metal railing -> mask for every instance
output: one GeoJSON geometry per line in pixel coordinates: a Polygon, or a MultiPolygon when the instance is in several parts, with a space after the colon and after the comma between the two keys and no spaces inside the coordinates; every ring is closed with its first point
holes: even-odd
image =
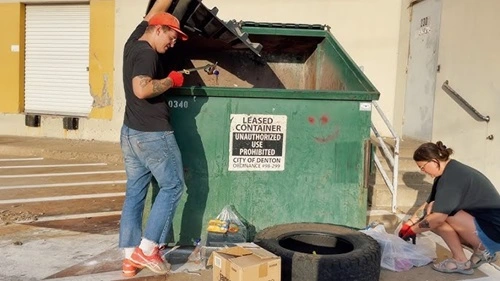
{"type": "Polygon", "coordinates": [[[488,122],[490,121],[490,117],[482,114],[478,111],[470,104],[450,86],[448,80],[446,80],[443,84],[442,86],[443,90],[451,96],[453,100],[454,100],[475,119],[479,121],[483,121],[488,122]]]}
{"type": "Polygon", "coordinates": [[[382,148],[382,152],[384,156],[388,161],[392,170],[392,179],[390,179],[379,158],[376,154],[373,155],[374,161],[377,168],[381,174],[383,178],[385,183],[389,189],[392,195],[391,210],[394,214],[396,212],[397,202],[398,173],[399,163],[399,153],[400,139],[393,128],[391,124],[375,100],[372,103],[383,120],[392,135],[395,142],[394,147],[394,152],[392,153],[379,133],[377,129],[373,123],[371,124],[371,128],[374,134],[379,142],[379,146],[382,148]]]}

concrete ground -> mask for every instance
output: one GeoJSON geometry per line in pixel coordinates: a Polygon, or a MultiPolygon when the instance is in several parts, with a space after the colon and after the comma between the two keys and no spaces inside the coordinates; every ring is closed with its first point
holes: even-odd
{"type": "MultiPolygon", "coordinates": [[[[125,177],[119,144],[88,141],[76,141],[40,138],[0,136],[0,241],[2,270],[0,274],[0,280],[13,281],[38,280],[125,280],[120,274],[122,254],[117,248],[120,209],[123,201],[125,177]]],[[[380,280],[385,281],[426,280],[500,280],[500,272],[490,265],[482,265],[473,275],[445,274],[434,271],[428,265],[402,272],[394,272],[382,269],[380,280]]],[[[192,251],[192,247],[181,247],[168,254],[173,265],[173,272],[167,277],[172,281],[199,280],[207,281],[212,279],[212,270],[204,268],[203,263],[187,262],[187,258],[192,251]]],[[[399,218],[384,210],[371,210],[367,215],[367,221],[381,221],[391,230],[399,218]]],[[[436,243],[437,261],[450,256],[450,252],[439,237],[430,233],[424,235],[436,243]]],[[[135,277],[127,280],[166,280],[167,276],[156,276],[147,270],[143,270],[135,277]]]]}

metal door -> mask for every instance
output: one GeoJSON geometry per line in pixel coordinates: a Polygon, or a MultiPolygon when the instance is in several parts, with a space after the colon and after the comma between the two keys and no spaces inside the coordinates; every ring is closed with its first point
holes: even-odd
{"type": "Polygon", "coordinates": [[[25,113],[32,113],[80,116],[87,116],[90,112],[93,100],[90,94],[88,70],[89,62],[89,47],[90,9],[88,4],[63,4],[59,5],[26,5],[25,89],[25,113]]]}
{"type": "Polygon", "coordinates": [[[441,0],[426,0],[413,5],[410,35],[410,49],[406,90],[403,129],[403,136],[419,140],[429,141],[432,137],[436,76],[438,64],[439,36],[442,5],[441,0]]]}

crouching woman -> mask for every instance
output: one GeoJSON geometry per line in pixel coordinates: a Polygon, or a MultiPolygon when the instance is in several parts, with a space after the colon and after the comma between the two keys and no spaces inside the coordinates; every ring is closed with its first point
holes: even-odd
{"type": "Polygon", "coordinates": [[[406,240],[413,238],[419,233],[431,230],[443,239],[451,251],[452,257],[431,266],[435,270],[447,273],[473,274],[474,270],[482,264],[496,261],[496,252],[500,251],[500,194],[489,180],[482,173],[471,167],[450,158],[453,150],[445,146],[441,141],[435,143],[423,143],[414,153],[413,158],[420,170],[434,178],[431,194],[424,205],[419,208],[424,214],[419,216],[419,210],[407,221],[403,225],[399,233],[400,237],[406,240]],[[474,250],[470,260],[466,257],[462,245],[466,245],[474,250]]]}

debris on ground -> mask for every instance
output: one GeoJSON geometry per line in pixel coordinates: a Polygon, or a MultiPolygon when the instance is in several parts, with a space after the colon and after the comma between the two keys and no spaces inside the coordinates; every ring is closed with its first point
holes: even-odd
{"type": "Polygon", "coordinates": [[[21,211],[13,212],[9,210],[0,210],[0,225],[7,225],[11,223],[20,222],[25,222],[36,221],[38,218],[38,216],[30,212],[26,211],[21,211]]]}

